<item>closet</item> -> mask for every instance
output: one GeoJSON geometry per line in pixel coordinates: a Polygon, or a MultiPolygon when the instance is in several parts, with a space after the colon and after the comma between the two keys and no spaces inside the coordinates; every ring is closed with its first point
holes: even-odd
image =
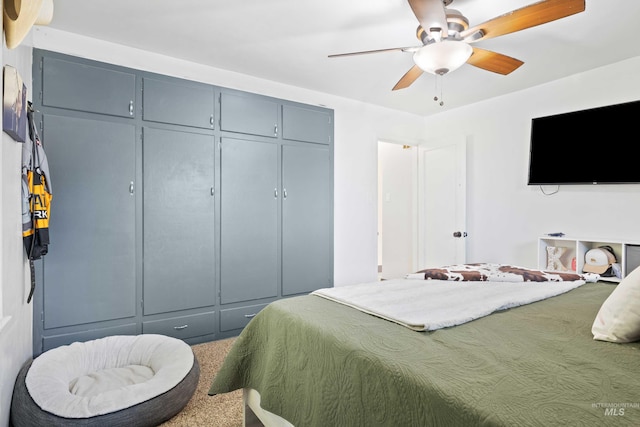
{"type": "Polygon", "coordinates": [[[70,56],[34,48],[33,81],[36,118],[49,161],[53,187],[49,253],[38,262],[34,300],[34,355],[60,345],[116,334],[161,333],[196,343],[237,335],[258,311],[272,301],[333,285],[333,110],[70,56]]]}

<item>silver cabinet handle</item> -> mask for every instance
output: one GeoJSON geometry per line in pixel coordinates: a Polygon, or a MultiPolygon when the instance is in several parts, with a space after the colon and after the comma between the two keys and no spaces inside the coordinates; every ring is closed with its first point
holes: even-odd
{"type": "Polygon", "coordinates": [[[214,127],[214,116],[212,113],[210,116],[210,126],[213,127],[214,127]]]}
{"type": "Polygon", "coordinates": [[[274,126],[274,136],[277,137],[278,135],[278,126],[276,123],[274,126]]]}
{"type": "Polygon", "coordinates": [[[129,113],[132,117],[134,114],[134,102],[132,99],[129,104],[129,113]]]}
{"type": "Polygon", "coordinates": [[[275,189],[274,190],[274,198],[278,198],[278,192],[277,188],[275,189]]]}
{"type": "Polygon", "coordinates": [[[283,190],[283,198],[285,198],[286,200],[287,196],[287,192],[286,188],[284,189],[283,190]]]}
{"type": "Polygon", "coordinates": [[[131,181],[129,187],[129,191],[132,196],[134,193],[134,183],[135,182],[131,181]]]}
{"type": "Polygon", "coordinates": [[[258,313],[255,313],[251,314],[245,314],[244,317],[247,318],[252,318],[256,316],[257,314],[258,313]]]}
{"type": "Polygon", "coordinates": [[[186,325],[179,326],[175,326],[174,329],[177,330],[182,330],[188,328],[188,324],[184,324],[186,325]]]}
{"type": "Polygon", "coordinates": [[[213,196],[215,195],[215,188],[212,186],[210,189],[210,195],[213,196]]]}

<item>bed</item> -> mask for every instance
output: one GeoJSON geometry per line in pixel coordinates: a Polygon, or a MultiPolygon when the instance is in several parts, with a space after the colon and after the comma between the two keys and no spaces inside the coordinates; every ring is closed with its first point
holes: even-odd
{"type": "Polygon", "coordinates": [[[242,389],[254,408],[277,416],[280,425],[311,426],[459,426],[640,425],[640,342],[613,343],[594,339],[592,325],[616,287],[604,282],[583,282],[579,286],[543,300],[497,311],[468,322],[434,330],[417,331],[398,323],[313,294],[281,300],[268,305],[243,330],[211,384],[210,395],[242,389]]]}

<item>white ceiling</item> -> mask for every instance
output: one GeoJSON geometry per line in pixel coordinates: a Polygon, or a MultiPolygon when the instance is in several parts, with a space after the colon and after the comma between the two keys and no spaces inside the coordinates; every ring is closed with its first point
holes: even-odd
{"type": "MultiPolygon", "coordinates": [[[[437,89],[435,76],[425,73],[409,88],[391,92],[393,85],[413,66],[411,54],[398,51],[328,59],[329,54],[419,45],[415,33],[418,23],[406,0],[80,0],[56,0],[51,27],[253,76],[421,115],[427,115],[483,100],[640,55],[640,44],[633,34],[640,14],[640,0],[586,0],[586,11],[572,16],[518,32],[479,42],[474,45],[523,60],[525,65],[505,77],[467,64],[445,76],[437,89]],[[445,106],[441,107],[432,98],[442,90],[445,106]]],[[[529,4],[536,0],[454,0],[449,7],[462,11],[472,26],[529,4]]]]}

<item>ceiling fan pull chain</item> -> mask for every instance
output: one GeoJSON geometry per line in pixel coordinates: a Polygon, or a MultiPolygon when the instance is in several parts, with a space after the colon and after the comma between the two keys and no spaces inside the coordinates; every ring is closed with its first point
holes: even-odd
{"type": "Polygon", "coordinates": [[[433,99],[437,103],[440,99],[439,105],[442,106],[444,105],[443,98],[443,74],[436,74],[435,77],[435,86],[434,91],[436,94],[433,99]],[[438,82],[440,82],[440,97],[437,96],[438,88],[438,82]]]}

